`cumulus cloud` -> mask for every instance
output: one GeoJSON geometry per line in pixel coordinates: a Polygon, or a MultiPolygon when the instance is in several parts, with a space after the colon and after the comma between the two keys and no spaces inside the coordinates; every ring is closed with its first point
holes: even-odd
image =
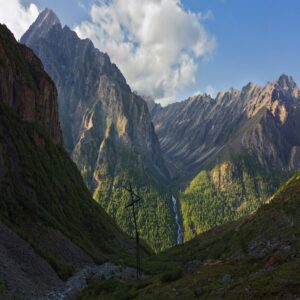
{"type": "Polygon", "coordinates": [[[203,25],[203,20],[212,17],[211,13],[204,15],[185,10],[180,0],[99,0],[92,5],[90,12],[91,21],[84,21],[74,29],[81,38],[90,38],[100,50],[108,53],[124,74],[132,88],[142,94],[149,95],[157,99],[170,99],[179,91],[195,82],[199,59],[210,54],[215,46],[215,39],[207,33],[203,25]]]}
{"type": "Polygon", "coordinates": [[[35,20],[39,13],[38,7],[32,3],[26,7],[22,5],[20,0],[0,0],[0,22],[5,24],[13,33],[18,40],[35,20]]]}

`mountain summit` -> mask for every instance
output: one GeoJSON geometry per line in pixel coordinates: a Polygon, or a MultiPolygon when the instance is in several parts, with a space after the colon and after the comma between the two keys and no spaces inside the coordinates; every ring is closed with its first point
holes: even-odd
{"type": "Polygon", "coordinates": [[[61,27],[61,23],[60,21],[56,15],[52,10],[47,8],[39,14],[38,18],[36,20],[30,27],[27,32],[26,32],[22,38],[22,39],[27,41],[28,42],[29,42],[34,38],[38,37],[41,38],[47,35],[47,34],[52,27],[57,25],[61,27]]]}
{"type": "Polygon", "coordinates": [[[280,76],[276,82],[276,84],[280,87],[285,90],[291,90],[297,88],[297,85],[294,80],[292,76],[288,76],[284,74],[280,76]]]}
{"type": "Polygon", "coordinates": [[[127,199],[126,194],[120,187],[130,181],[144,194],[145,202],[139,211],[139,218],[144,238],[156,249],[171,245],[174,240],[174,229],[172,224],[171,196],[164,191],[169,182],[169,176],[146,102],[140,97],[132,92],[124,77],[116,65],[111,62],[109,56],[95,48],[89,39],[81,40],[70,28],[58,26],[59,22],[51,11],[44,11],[37,20],[23,36],[21,41],[34,50],[42,61],[47,71],[57,86],[60,118],[66,148],[79,168],[96,200],[117,220],[124,230],[130,233],[131,229],[131,222],[125,209],[127,199]],[[162,224],[166,222],[169,224],[163,228],[157,228],[156,224],[162,224]],[[161,215],[156,213],[159,206],[161,215]]]}

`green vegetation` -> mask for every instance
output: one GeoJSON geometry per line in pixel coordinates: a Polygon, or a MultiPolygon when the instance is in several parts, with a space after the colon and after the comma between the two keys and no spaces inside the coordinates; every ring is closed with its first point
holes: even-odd
{"type": "MultiPolygon", "coordinates": [[[[142,288],[137,288],[133,282],[125,282],[133,297],[128,299],[220,299],[297,299],[300,294],[300,216],[299,212],[300,202],[300,172],[283,186],[279,190],[272,198],[269,204],[263,205],[255,214],[215,228],[180,246],[175,247],[157,255],[148,258],[144,266],[144,271],[153,275],[143,283],[142,288]],[[182,270],[182,276],[173,278],[174,270],[182,270]]],[[[91,299],[96,286],[100,282],[94,281],[83,293],[86,300],[91,299]]],[[[112,299],[111,293],[107,292],[102,299],[112,299]]]]}
{"type": "Polygon", "coordinates": [[[51,266],[58,275],[62,280],[65,280],[72,276],[74,272],[74,268],[72,264],[66,262],[62,259],[59,257],[52,254],[49,254],[45,257],[48,262],[49,262],[51,266]]]}
{"type": "MultiPolygon", "coordinates": [[[[34,65],[30,65],[24,58],[23,55],[22,50],[24,46],[23,46],[19,44],[15,41],[12,33],[3,26],[0,29],[1,44],[4,48],[5,54],[9,57],[14,61],[24,77],[26,81],[25,84],[27,84],[34,92],[37,88],[37,82],[39,79],[34,72],[35,68],[36,69],[34,65]]],[[[2,64],[2,60],[0,58],[0,64],[2,64]]]]}
{"type": "Polygon", "coordinates": [[[183,276],[183,273],[181,269],[174,269],[176,270],[169,271],[165,273],[160,277],[160,281],[163,282],[172,282],[177,280],[183,276]]]}
{"type": "Polygon", "coordinates": [[[6,285],[4,280],[2,280],[4,279],[0,277],[0,292],[4,291],[6,289],[6,285]]]}
{"type": "Polygon", "coordinates": [[[4,104],[0,102],[0,160],[4,174],[1,178],[0,209],[0,220],[5,223],[32,246],[37,252],[49,262],[61,278],[65,279],[72,274],[72,262],[60,257],[60,253],[53,253],[46,240],[38,238],[38,233],[46,232],[50,240],[51,238],[48,228],[59,231],[89,255],[97,262],[102,262],[109,259],[121,262],[125,260],[130,264],[131,260],[128,253],[133,246],[109,217],[105,213],[103,209],[91,197],[76,167],[61,146],[55,146],[37,124],[21,122],[15,114],[4,104]]]}
{"type": "MultiPolygon", "coordinates": [[[[163,189],[155,188],[155,186],[147,185],[149,186],[138,186],[137,193],[142,196],[144,200],[139,203],[136,207],[137,215],[137,222],[141,237],[143,239],[156,251],[160,251],[174,245],[175,239],[175,228],[171,211],[170,194],[163,189]]],[[[128,192],[121,188],[122,185],[126,185],[128,181],[133,182],[133,186],[135,186],[136,181],[125,174],[120,174],[113,179],[114,187],[109,191],[104,189],[103,185],[99,185],[94,195],[94,197],[114,219],[123,230],[133,237],[134,234],[133,221],[131,209],[126,209],[125,206],[129,203],[130,199],[128,192]]]]}
{"type": "Polygon", "coordinates": [[[106,280],[90,280],[88,284],[94,288],[84,290],[77,299],[83,300],[94,299],[94,300],[101,299],[106,299],[125,300],[134,299],[137,295],[136,291],[139,287],[139,284],[134,282],[126,282],[128,283],[121,282],[115,279],[110,279],[106,280]]]}
{"type": "Polygon", "coordinates": [[[123,153],[122,157],[120,160],[121,164],[113,167],[110,164],[104,165],[99,169],[95,171],[94,176],[97,180],[97,187],[93,196],[96,200],[127,234],[133,237],[134,233],[132,213],[131,209],[125,209],[130,200],[130,196],[128,192],[121,187],[131,182],[135,190],[144,200],[139,202],[136,207],[138,228],[142,239],[146,241],[154,251],[158,252],[175,245],[175,230],[174,218],[171,205],[171,192],[168,188],[153,181],[150,176],[144,174],[149,174],[149,170],[143,171],[137,167],[132,165],[135,156],[131,153],[123,153]]]}
{"type": "Polygon", "coordinates": [[[195,235],[208,230],[214,227],[250,214],[257,210],[287,178],[282,172],[266,172],[254,159],[248,156],[238,157],[229,161],[225,161],[210,170],[203,170],[197,175],[186,190],[180,192],[179,196],[183,221],[184,237],[186,241],[194,237],[195,235]]]}
{"type": "Polygon", "coordinates": [[[94,109],[93,120],[93,126],[87,130],[85,134],[88,138],[82,140],[75,150],[78,165],[81,169],[81,173],[89,189],[92,193],[94,198],[128,235],[133,236],[133,226],[132,213],[130,209],[124,209],[130,199],[128,192],[121,187],[127,186],[130,181],[134,189],[144,200],[138,204],[136,210],[138,215],[137,220],[141,238],[146,241],[153,250],[157,252],[172,246],[175,244],[175,229],[174,218],[171,203],[171,191],[165,178],[158,177],[159,172],[154,168],[152,160],[139,154],[120,139],[116,126],[108,116],[102,121],[102,116],[107,114],[102,107],[102,105],[99,101],[94,109]],[[103,135],[103,139],[99,139],[99,135],[103,135]]]}

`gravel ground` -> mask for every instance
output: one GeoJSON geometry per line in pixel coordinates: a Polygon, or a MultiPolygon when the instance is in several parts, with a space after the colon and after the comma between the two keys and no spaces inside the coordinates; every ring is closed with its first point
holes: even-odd
{"type": "Polygon", "coordinates": [[[64,287],[58,290],[49,291],[44,294],[46,295],[37,299],[40,300],[60,300],[67,299],[71,296],[79,292],[84,289],[87,285],[87,279],[92,277],[97,278],[101,278],[105,277],[107,279],[113,277],[118,278],[123,280],[134,279],[136,274],[136,270],[132,268],[126,267],[120,267],[110,263],[106,263],[99,266],[87,266],[70,278],[68,280],[65,284],[64,287]]]}

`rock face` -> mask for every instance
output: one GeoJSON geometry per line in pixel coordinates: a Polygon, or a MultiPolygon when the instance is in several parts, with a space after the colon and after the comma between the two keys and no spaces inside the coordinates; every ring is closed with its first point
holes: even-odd
{"type": "Polygon", "coordinates": [[[109,56],[96,49],[90,40],[80,40],[75,33],[67,27],[63,28],[55,14],[47,9],[41,13],[36,21],[24,35],[21,41],[33,49],[41,59],[47,71],[57,85],[61,122],[67,150],[73,155],[75,162],[82,168],[93,169],[88,172],[91,177],[95,171],[93,167],[97,167],[96,162],[112,160],[114,165],[118,164],[117,160],[123,150],[136,153],[136,163],[150,168],[149,172],[157,175],[157,180],[168,179],[168,173],[164,166],[160,151],[160,147],[149,115],[146,103],[138,96],[132,93],[123,76],[116,66],[110,62],[109,56]],[[114,153],[105,153],[110,142],[114,148],[114,153]],[[86,154],[86,144],[94,143],[93,148],[94,152],[90,148],[86,154]]]}
{"type": "Polygon", "coordinates": [[[95,261],[111,260],[115,257],[127,257],[133,251],[132,244],[100,206],[91,197],[76,167],[62,147],[62,137],[58,119],[57,91],[51,79],[45,72],[39,59],[26,46],[18,44],[6,26],[0,25],[0,221],[0,299],[34,299],[42,294],[46,289],[57,287],[76,270],[95,261]]]}
{"type": "Polygon", "coordinates": [[[57,92],[54,84],[48,75],[44,72],[42,64],[38,58],[34,55],[33,51],[26,47],[17,43],[14,39],[13,35],[3,26],[1,27],[0,62],[0,99],[15,111],[23,121],[36,122],[40,124],[47,132],[51,137],[54,143],[58,144],[62,144],[62,136],[59,123],[57,99],[57,92]]]}
{"type": "Polygon", "coordinates": [[[190,239],[195,234],[220,224],[227,220],[232,220],[254,211],[259,206],[292,174],[300,168],[299,152],[300,140],[300,91],[291,77],[283,75],[277,80],[263,87],[250,83],[240,90],[231,89],[227,92],[220,92],[214,100],[208,95],[193,96],[185,101],[154,110],[152,105],[153,119],[163,152],[168,160],[177,167],[177,173],[183,188],[180,199],[186,239],[190,239]]]}
{"type": "MultiPolygon", "coordinates": [[[[170,196],[165,197],[157,190],[169,183],[169,174],[162,157],[160,147],[147,106],[143,99],[132,92],[125,79],[116,65],[112,64],[107,54],[101,52],[95,48],[90,40],[80,40],[76,34],[67,27],[62,28],[61,24],[53,12],[46,9],[20,40],[33,49],[40,58],[58,88],[58,98],[61,124],[66,148],[81,171],[95,199],[101,203],[126,231],[131,232],[131,222],[124,210],[126,194],[117,188],[129,180],[139,188],[147,185],[156,191],[154,199],[150,200],[150,194],[144,196],[154,203],[148,204],[152,206],[160,205],[155,201],[163,201],[166,213],[162,218],[171,222],[170,196]]],[[[172,223],[165,234],[170,237],[157,237],[170,245],[174,235],[172,223]]],[[[145,227],[149,222],[144,218],[155,219],[150,210],[147,217],[145,212],[141,218],[145,227]]],[[[152,228],[143,228],[144,236],[149,242],[149,236],[145,236],[152,228]]],[[[157,236],[150,242],[152,246],[157,236]]]]}
{"type": "Polygon", "coordinates": [[[194,96],[183,102],[172,104],[154,113],[153,119],[163,152],[174,164],[178,164],[179,168],[190,173],[192,169],[197,171],[202,167],[213,157],[224,150],[230,144],[235,152],[241,151],[241,148],[253,152],[263,167],[269,169],[278,168],[293,172],[300,167],[298,159],[298,148],[300,136],[296,129],[299,125],[300,103],[300,91],[291,77],[282,75],[278,80],[263,87],[250,83],[241,90],[231,89],[227,92],[220,92],[214,100],[208,95],[194,96]]]}

